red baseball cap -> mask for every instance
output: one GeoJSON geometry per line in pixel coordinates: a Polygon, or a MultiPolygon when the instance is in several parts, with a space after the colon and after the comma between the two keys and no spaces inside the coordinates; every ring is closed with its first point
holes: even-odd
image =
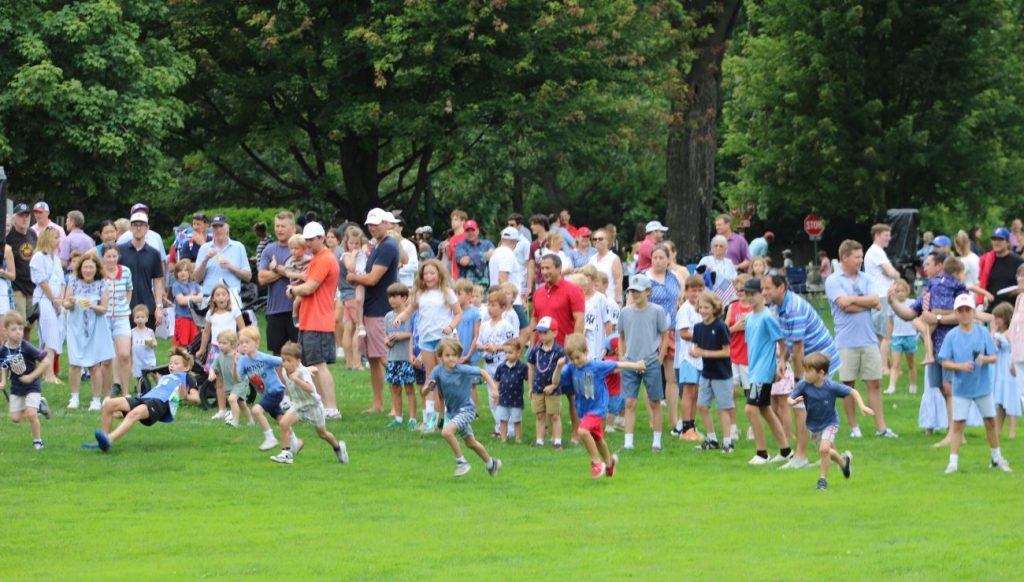
{"type": "Polygon", "coordinates": [[[581,238],[587,238],[591,236],[592,232],[588,227],[584,226],[577,229],[577,236],[581,238]]]}
{"type": "Polygon", "coordinates": [[[479,230],[476,220],[469,219],[464,222],[463,226],[464,230],[479,230]]]}

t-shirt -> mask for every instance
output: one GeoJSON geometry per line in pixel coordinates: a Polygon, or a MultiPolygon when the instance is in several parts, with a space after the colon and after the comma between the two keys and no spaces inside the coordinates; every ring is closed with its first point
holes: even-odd
{"type": "Polygon", "coordinates": [[[528,366],[521,361],[515,361],[511,366],[505,361],[495,370],[494,377],[499,386],[499,406],[511,408],[524,408],[524,386],[528,373],[528,366]]]}
{"type": "Polygon", "coordinates": [[[154,312],[156,304],[153,289],[153,280],[163,278],[164,274],[163,264],[160,252],[147,244],[143,245],[141,250],[137,250],[131,242],[118,245],[120,253],[119,263],[129,268],[132,276],[132,285],[133,289],[130,303],[131,309],[140,304],[149,307],[150,313],[154,312]]]}
{"type": "Polygon", "coordinates": [[[48,353],[44,350],[39,349],[23,339],[19,346],[11,347],[5,341],[0,349],[0,367],[9,370],[11,394],[19,396],[25,396],[31,393],[40,392],[41,382],[39,378],[27,383],[20,380],[25,376],[35,371],[37,363],[45,358],[48,353]]]}
{"type": "Polygon", "coordinates": [[[1016,276],[1016,272],[1018,268],[1024,261],[1019,255],[1012,252],[1003,257],[995,257],[990,270],[986,290],[995,295],[995,299],[989,304],[989,311],[999,304],[1010,302],[1012,296],[1008,295],[998,295],[997,292],[1004,288],[1017,285],[1016,276]]]}
{"type": "MultiPolygon", "coordinates": [[[[728,328],[722,320],[716,318],[710,325],[702,322],[696,324],[693,330],[693,344],[704,350],[717,351],[730,344],[730,336],[728,328]]],[[[731,363],[729,358],[716,358],[702,357],[702,368],[701,375],[708,379],[727,379],[732,377],[731,363]]]]}
{"type": "MultiPolygon", "coordinates": [[[[962,363],[970,361],[975,361],[978,355],[996,355],[996,349],[991,336],[982,326],[974,324],[970,332],[966,332],[959,326],[948,333],[937,356],[941,360],[948,360],[954,363],[962,363]]],[[[964,398],[976,398],[992,393],[992,364],[979,365],[975,363],[974,372],[967,372],[958,370],[953,372],[953,395],[964,398]]]]}
{"type": "Polygon", "coordinates": [[[213,345],[219,345],[218,338],[222,332],[228,330],[237,332],[237,318],[242,314],[237,308],[233,308],[229,311],[222,311],[215,313],[208,313],[206,318],[211,330],[209,342],[213,345]]]}
{"type": "Polygon", "coordinates": [[[133,291],[132,275],[130,269],[122,265],[118,265],[117,271],[112,273],[108,272],[106,274],[109,283],[108,288],[111,294],[107,315],[109,317],[128,317],[131,309],[128,294],[133,291]]]}
{"type": "MultiPolygon", "coordinates": [[[[365,286],[364,307],[364,317],[383,317],[391,310],[387,295],[387,288],[398,280],[399,265],[400,261],[399,254],[399,245],[393,237],[388,236],[378,243],[367,258],[366,273],[370,273],[374,266],[380,265],[387,269],[376,285],[365,286]]],[[[330,321],[333,322],[333,314],[330,321]]]]}
{"type": "MultiPolygon", "coordinates": [[[[411,339],[411,335],[410,338],[395,341],[388,349],[388,361],[392,361],[403,362],[410,361],[410,351],[409,346],[411,339]]],[[[400,333],[412,333],[412,321],[406,321],[397,327],[394,327],[393,323],[397,315],[396,311],[392,310],[385,315],[385,332],[388,336],[400,333]]]]}
{"type": "MultiPolygon", "coordinates": [[[[744,329],[731,334],[730,341],[730,356],[732,363],[744,366],[748,365],[748,358],[746,338],[744,329]]],[[[733,303],[730,307],[726,322],[728,326],[735,325],[738,321],[742,321],[752,312],[752,308],[739,301],[733,303]]]]}
{"type": "Polygon", "coordinates": [[[769,384],[774,382],[777,369],[777,358],[776,349],[778,340],[783,339],[783,334],[778,321],[766,308],[759,312],[752,312],[747,316],[745,333],[748,346],[749,376],[750,383],[769,384]]]}
{"type": "MultiPolygon", "coordinates": [[[[564,348],[555,342],[550,350],[545,349],[541,343],[530,349],[527,356],[528,363],[534,367],[533,382],[531,388],[532,393],[537,394],[541,393],[547,386],[553,383],[553,373],[559,359],[565,356],[564,348]]],[[[557,387],[552,395],[560,394],[557,387]]]]}
{"type": "MultiPolygon", "coordinates": [[[[266,314],[271,315],[283,313],[290,313],[292,309],[292,300],[285,294],[290,281],[285,277],[281,277],[268,286],[266,314]]],[[[283,266],[290,257],[291,253],[287,245],[277,242],[273,242],[265,247],[259,259],[258,269],[263,270],[270,270],[271,259],[276,259],[276,265],[283,266]]]]}
{"type": "Polygon", "coordinates": [[[223,381],[225,393],[230,392],[234,392],[238,389],[248,386],[248,378],[241,376],[237,381],[235,378],[235,365],[233,355],[224,353],[220,353],[215,359],[212,366],[214,371],[223,381]]]}
{"type": "Polygon", "coordinates": [[[805,380],[800,381],[791,393],[790,398],[795,399],[803,395],[807,413],[806,424],[809,431],[821,431],[831,426],[840,426],[840,420],[835,408],[836,398],[846,398],[851,392],[851,388],[845,385],[826,378],[821,387],[816,386],[805,380]]]}
{"type": "Polygon", "coordinates": [[[480,382],[480,368],[466,364],[459,364],[450,370],[443,365],[435,366],[431,372],[429,379],[435,382],[443,397],[447,416],[452,416],[461,409],[476,410],[471,398],[473,384],[480,382]]]}
{"type": "MultiPolygon", "coordinates": [[[[315,391],[309,392],[295,383],[287,373],[284,373],[287,390],[287,394],[292,404],[293,409],[315,409],[322,406],[322,401],[320,395],[315,391]]],[[[301,365],[296,370],[300,380],[309,384],[314,384],[312,373],[309,369],[301,365]]]]}
{"type": "Polygon", "coordinates": [[[282,364],[282,358],[257,351],[253,356],[240,355],[237,366],[238,375],[242,378],[246,378],[256,386],[262,386],[265,393],[279,393],[285,390],[277,371],[282,364]]]}
{"type": "Polygon", "coordinates": [[[609,307],[610,300],[603,294],[594,292],[590,297],[585,299],[584,328],[584,334],[588,352],[588,359],[597,360],[603,359],[605,352],[606,324],[616,322],[609,307]]]}
{"type": "Polygon", "coordinates": [[[459,303],[454,291],[449,288],[445,294],[439,289],[432,289],[419,293],[416,299],[419,315],[418,330],[423,341],[427,342],[441,340],[443,328],[449,326],[454,318],[453,307],[459,303]]]}
{"type": "MultiPolygon", "coordinates": [[[[505,271],[508,275],[507,281],[515,285],[517,289],[521,291],[525,286],[525,269],[511,248],[500,246],[492,253],[489,263],[489,275],[490,285],[492,288],[500,284],[499,274],[505,271]]],[[[522,304],[521,294],[517,294],[514,303],[518,305],[522,304]]]]}
{"type": "Polygon", "coordinates": [[[36,285],[31,281],[30,269],[30,263],[37,241],[37,236],[31,228],[26,229],[26,233],[22,234],[12,227],[7,233],[6,242],[11,248],[14,256],[15,270],[15,278],[13,282],[13,288],[27,296],[32,296],[36,285]]]}
{"type": "Polygon", "coordinates": [[[184,295],[189,297],[202,291],[198,283],[192,281],[186,282],[175,280],[172,286],[172,293],[174,304],[174,312],[176,318],[191,318],[191,308],[187,305],[180,305],[177,300],[179,295],[184,295]]]}
{"type": "MultiPolygon", "coordinates": [[[[517,337],[518,333],[517,326],[513,326],[503,317],[496,320],[489,320],[481,323],[477,345],[502,345],[510,339],[517,337]]],[[[495,352],[481,352],[478,347],[478,353],[483,358],[485,367],[493,376],[507,358],[503,349],[495,352]]]]}
{"type": "Polygon", "coordinates": [[[679,333],[683,330],[693,331],[696,325],[702,321],[702,317],[698,313],[695,307],[686,300],[679,307],[676,313],[675,322],[674,339],[675,349],[674,368],[679,369],[683,363],[687,363],[699,371],[702,367],[702,359],[693,357],[689,355],[690,348],[694,345],[692,341],[682,339],[679,333]]]}
{"type": "Polygon", "coordinates": [[[597,415],[603,419],[608,413],[608,405],[609,395],[605,377],[617,370],[618,364],[614,362],[590,360],[581,369],[570,363],[566,364],[562,371],[560,382],[560,386],[563,390],[569,386],[573,387],[575,391],[575,403],[578,414],[581,418],[586,415],[597,415]]]}
{"type": "MultiPolygon", "coordinates": [[[[474,337],[476,330],[476,326],[480,324],[481,318],[479,310],[471,304],[463,309],[461,318],[459,324],[456,328],[456,332],[460,343],[463,347],[463,351],[462,356],[465,357],[475,346],[474,337]]],[[[480,352],[476,351],[467,363],[475,365],[479,362],[480,356],[480,352]]]]}
{"type": "Polygon", "coordinates": [[[750,259],[749,247],[745,238],[738,233],[733,232],[727,239],[727,250],[726,257],[730,259],[734,265],[738,265],[743,262],[750,259]]]}
{"type": "MultiPolygon", "coordinates": [[[[891,312],[889,316],[893,323],[893,328],[892,337],[901,337],[916,336],[917,332],[911,321],[905,321],[893,312],[891,312]]],[[[907,297],[901,304],[911,310],[915,301],[907,297]]]]}
{"type": "Polygon", "coordinates": [[[230,289],[239,290],[242,282],[236,274],[220,263],[222,257],[227,264],[246,272],[251,272],[246,249],[241,242],[229,239],[224,247],[219,247],[211,240],[204,244],[199,250],[196,260],[197,268],[209,255],[217,255],[206,262],[202,285],[204,295],[210,295],[215,287],[222,282],[230,289]]]}
{"type": "Polygon", "coordinates": [[[848,349],[875,346],[879,343],[873,326],[871,309],[858,312],[847,312],[838,307],[837,298],[845,296],[862,297],[860,296],[878,295],[874,291],[876,285],[871,276],[863,272],[857,273],[856,280],[841,269],[827,278],[825,282],[825,291],[830,303],[833,317],[836,344],[839,349],[848,349]]]}
{"type": "Polygon", "coordinates": [[[626,342],[626,350],[622,361],[636,362],[643,361],[649,366],[658,365],[658,358],[662,334],[669,329],[668,316],[662,308],[652,303],[648,303],[646,307],[641,310],[634,305],[629,305],[621,310],[618,324],[618,328],[621,340],[626,342]]]}
{"type": "MultiPolygon", "coordinates": [[[[187,383],[187,373],[183,372],[164,374],[152,389],[141,396],[142,399],[157,400],[164,402],[169,402],[174,395],[177,389],[187,383]]],[[[165,418],[155,420],[168,420],[166,416],[165,418]]]]}
{"type": "Polygon", "coordinates": [[[873,280],[873,285],[872,294],[878,295],[881,298],[885,298],[888,291],[894,281],[885,274],[884,266],[891,263],[884,249],[872,243],[864,255],[864,272],[868,274],[873,280]]]}
{"type": "Polygon", "coordinates": [[[134,326],[131,330],[132,352],[132,360],[133,376],[137,377],[141,377],[143,370],[156,367],[156,360],[155,349],[146,343],[155,338],[154,330],[147,328],[140,329],[134,326]]]}
{"type": "Polygon", "coordinates": [[[311,258],[306,274],[308,281],[318,281],[319,285],[312,295],[304,296],[299,306],[299,330],[334,333],[334,300],[338,282],[339,264],[332,252],[324,247],[311,258]]]}

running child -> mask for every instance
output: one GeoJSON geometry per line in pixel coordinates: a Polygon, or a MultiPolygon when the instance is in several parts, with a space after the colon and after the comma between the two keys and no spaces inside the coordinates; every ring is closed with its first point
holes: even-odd
{"type": "Polygon", "coordinates": [[[41,394],[41,383],[40,376],[52,365],[53,353],[48,350],[39,349],[24,340],[25,320],[18,311],[9,311],[3,317],[3,323],[6,339],[0,348],[0,389],[6,390],[8,380],[10,381],[9,416],[12,422],[20,423],[23,418],[28,420],[33,440],[33,447],[37,450],[44,448],[38,414],[49,418],[49,408],[46,400],[41,394]]]}
{"type": "Polygon", "coordinates": [[[950,457],[945,473],[950,474],[958,471],[959,450],[963,440],[963,433],[971,403],[975,404],[982,415],[988,441],[991,448],[991,467],[1011,472],[1010,464],[1002,457],[999,445],[999,435],[996,431],[994,401],[992,391],[992,365],[998,360],[991,335],[974,323],[975,313],[973,296],[965,294],[955,298],[954,308],[958,326],[950,331],[943,342],[938,356],[942,363],[942,369],[953,371],[952,394],[953,423],[950,429],[950,457]]]}
{"type": "Polygon", "coordinates": [[[667,343],[662,341],[663,336],[670,331],[668,316],[661,307],[650,302],[651,282],[645,274],[633,275],[628,286],[628,294],[632,303],[621,310],[618,323],[620,360],[626,362],[641,362],[645,364],[643,371],[636,369],[622,369],[622,391],[626,400],[624,450],[633,450],[636,419],[636,406],[642,380],[651,409],[650,418],[653,432],[652,452],[661,452],[662,422],[661,402],[664,398],[662,363],[666,355],[667,343]]]}
{"type": "MultiPolygon", "coordinates": [[[[227,330],[238,332],[245,327],[244,321],[240,309],[235,305],[227,286],[223,284],[217,284],[212,290],[198,354],[206,353],[205,363],[204,367],[208,373],[221,349],[218,340],[222,331],[227,330]]],[[[222,385],[217,385],[216,396],[218,412],[212,416],[210,420],[220,420],[226,418],[226,403],[222,385]]]]}
{"type": "Polygon", "coordinates": [[[731,420],[730,411],[735,409],[733,394],[732,372],[729,358],[731,346],[728,326],[721,320],[722,310],[721,299],[714,293],[705,291],[700,294],[697,303],[697,308],[702,320],[693,327],[693,346],[690,350],[690,356],[702,358],[699,382],[699,391],[697,403],[708,435],[697,448],[703,450],[721,449],[726,455],[735,451],[732,435],[729,430],[731,420]],[[719,444],[710,412],[712,398],[716,403],[723,431],[723,445],[719,444]]]}
{"type": "MultiPolygon", "coordinates": [[[[301,365],[302,350],[300,345],[290,341],[285,343],[281,350],[282,369],[285,373],[287,392],[292,405],[279,420],[282,439],[286,442],[292,442],[293,433],[292,426],[300,421],[313,425],[319,437],[330,445],[340,463],[347,464],[349,459],[345,442],[337,439],[326,427],[325,413],[320,396],[317,392],[312,373],[309,369],[301,365]]],[[[279,454],[270,457],[272,461],[284,464],[293,464],[294,454],[290,446],[285,445],[279,454]]],[[[303,440],[299,439],[295,453],[302,448],[303,440]]]]}
{"type": "Polygon", "coordinates": [[[646,367],[645,361],[625,362],[613,362],[591,359],[587,351],[588,347],[585,336],[575,333],[567,336],[565,342],[568,361],[561,372],[560,383],[563,387],[572,386],[577,397],[576,401],[581,420],[577,432],[591,459],[591,478],[613,477],[618,460],[617,455],[612,455],[604,437],[604,419],[608,412],[608,404],[609,396],[605,380],[608,375],[619,369],[627,369],[643,373],[646,367]]]}
{"type": "Polygon", "coordinates": [[[827,480],[831,462],[838,462],[845,478],[849,478],[851,473],[852,454],[848,449],[841,456],[835,447],[835,439],[840,427],[840,422],[835,405],[836,398],[852,397],[863,414],[874,415],[874,411],[865,405],[859,392],[841,383],[836,382],[828,377],[830,357],[821,352],[814,352],[803,359],[805,379],[797,384],[789,397],[790,406],[803,402],[807,408],[806,426],[820,453],[820,476],[817,482],[817,490],[827,490],[827,480]]]}
{"type": "Polygon", "coordinates": [[[750,389],[745,410],[754,432],[756,447],[755,456],[750,459],[749,464],[758,465],[787,461],[792,453],[780,422],[771,407],[771,384],[784,375],[784,361],[780,361],[779,355],[785,353],[785,342],[779,322],[765,307],[765,300],[761,290],[761,280],[752,278],[745,283],[744,294],[752,310],[745,320],[745,330],[748,349],[750,389]],[[769,460],[762,417],[768,425],[779,445],[779,454],[769,460]]]}
{"type": "Polygon", "coordinates": [[[546,434],[546,421],[550,421],[553,445],[555,449],[562,449],[561,400],[554,375],[560,359],[565,355],[564,349],[556,343],[557,333],[557,322],[550,317],[544,316],[538,322],[534,330],[540,335],[540,343],[529,350],[527,358],[529,365],[528,381],[531,387],[531,407],[536,417],[536,437],[535,446],[543,447],[546,434]]]}
{"type": "Polygon", "coordinates": [[[201,286],[192,279],[195,264],[187,258],[176,262],[173,269],[175,279],[171,289],[175,307],[174,338],[173,343],[178,346],[189,347],[199,334],[199,330],[192,316],[190,304],[200,305],[203,299],[201,286]]]}
{"type": "MultiPolygon", "coordinates": [[[[220,390],[226,394],[230,412],[225,419],[225,423],[233,427],[239,427],[242,412],[246,418],[248,426],[253,426],[255,423],[246,399],[250,389],[249,378],[236,378],[235,369],[235,350],[238,343],[238,334],[230,329],[222,330],[217,338],[221,351],[210,368],[209,379],[215,382],[220,390]]],[[[189,390],[189,402],[199,403],[199,395],[198,390],[189,390]]]]}
{"type": "MultiPolygon", "coordinates": [[[[901,359],[905,354],[909,376],[909,394],[916,394],[918,377],[915,358],[918,345],[918,333],[912,322],[905,321],[890,309],[888,327],[888,332],[891,339],[891,360],[889,385],[884,393],[890,395],[896,393],[896,386],[902,371],[901,359]]],[[[910,291],[910,286],[904,279],[900,278],[894,282],[894,293],[897,301],[911,309],[915,301],[908,298],[910,291]]]]}
{"type": "Polygon", "coordinates": [[[529,373],[529,367],[521,361],[522,351],[522,345],[516,337],[509,337],[502,346],[503,356],[502,361],[492,375],[498,384],[498,393],[497,406],[493,408],[495,419],[498,423],[497,431],[503,443],[507,442],[509,434],[509,425],[512,425],[516,444],[522,442],[522,423],[524,404],[524,384],[527,380],[529,373]]]}
{"type": "Polygon", "coordinates": [[[477,454],[485,464],[486,469],[491,476],[496,476],[502,467],[500,459],[492,458],[481,443],[475,439],[472,428],[472,423],[476,416],[476,408],[471,399],[473,384],[481,378],[488,384],[492,393],[498,393],[498,386],[488,372],[479,368],[459,363],[464,349],[456,339],[446,339],[440,341],[437,347],[437,355],[442,363],[432,370],[427,383],[422,390],[424,394],[438,389],[441,393],[445,408],[445,421],[442,436],[451,448],[456,459],[455,477],[460,477],[468,473],[472,467],[463,455],[457,437],[462,437],[465,444],[477,454]]]}
{"type": "Polygon", "coordinates": [[[388,359],[385,372],[385,380],[390,386],[392,405],[392,418],[385,428],[401,428],[404,422],[403,399],[403,387],[408,401],[409,418],[408,429],[413,430],[418,427],[416,418],[417,398],[414,385],[415,373],[411,362],[413,358],[411,347],[412,339],[412,322],[407,322],[396,328],[392,325],[394,318],[405,308],[409,295],[408,286],[396,282],[387,287],[388,301],[392,309],[385,315],[386,344],[388,348],[388,359]]]}
{"type": "Polygon", "coordinates": [[[168,363],[169,373],[160,377],[159,382],[151,390],[137,398],[133,396],[106,399],[102,406],[101,428],[96,430],[94,434],[96,445],[103,453],[108,452],[113,443],[127,434],[137,421],[147,427],[159,422],[173,422],[179,399],[187,384],[187,371],[191,369],[193,358],[183,347],[177,346],[171,348],[168,363]],[[111,431],[113,418],[116,413],[123,414],[123,420],[116,430],[111,431]]]}
{"type": "MultiPolygon", "coordinates": [[[[259,388],[262,395],[260,400],[251,410],[260,426],[265,439],[259,447],[262,452],[275,448],[279,444],[264,414],[268,414],[279,424],[284,413],[281,406],[285,393],[285,388],[281,380],[279,370],[283,364],[282,358],[257,351],[262,336],[257,326],[248,326],[238,333],[238,345],[235,351],[235,368],[234,372],[236,380],[247,379],[259,388]]],[[[302,449],[301,443],[292,432],[289,440],[295,455],[302,449]]]]}
{"type": "MultiPolygon", "coordinates": [[[[139,395],[141,388],[141,381],[143,370],[156,367],[156,358],[155,349],[157,341],[154,331],[147,327],[149,316],[149,308],[144,304],[138,304],[132,310],[132,320],[135,326],[131,331],[132,352],[131,356],[132,371],[136,384],[135,393],[139,395]]],[[[78,408],[77,398],[69,404],[68,408],[78,408]]]]}
{"type": "MultiPolygon", "coordinates": [[[[702,318],[697,309],[697,301],[705,289],[704,278],[700,275],[689,275],[684,282],[685,290],[679,296],[675,321],[675,359],[674,363],[677,373],[678,387],[670,387],[679,390],[682,412],[677,424],[673,427],[672,434],[685,441],[700,442],[701,438],[696,429],[695,416],[697,405],[702,358],[691,355],[694,327],[701,322],[702,318]]],[[[713,430],[713,425],[706,425],[706,429],[713,430]]],[[[672,410],[669,415],[674,417],[676,411],[672,410]]]]}

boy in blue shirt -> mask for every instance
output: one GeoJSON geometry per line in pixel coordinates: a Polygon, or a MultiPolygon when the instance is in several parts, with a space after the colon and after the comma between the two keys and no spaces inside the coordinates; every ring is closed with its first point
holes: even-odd
{"type": "Polygon", "coordinates": [[[835,407],[836,398],[852,396],[862,413],[874,416],[874,411],[866,407],[858,391],[828,378],[830,358],[821,352],[814,352],[803,359],[805,379],[798,384],[788,398],[790,406],[803,402],[807,408],[806,425],[819,450],[821,457],[820,477],[817,483],[817,490],[827,490],[827,479],[831,461],[839,462],[845,478],[849,478],[851,473],[852,453],[847,450],[841,457],[833,444],[841,423],[835,407]]]}
{"type": "Polygon", "coordinates": [[[96,447],[106,453],[115,441],[127,434],[137,421],[146,426],[151,426],[157,422],[173,422],[178,402],[185,389],[187,371],[191,369],[193,358],[183,347],[176,346],[171,349],[168,364],[169,373],[161,377],[157,385],[149,391],[137,398],[132,396],[107,399],[102,406],[101,429],[95,430],[96,447]],[[114,413],[121,413],[125,417],[117,429],[111,432],[114,413]]]}
{"type": "Polygon", "coordinates": [[[958,452],[962,443],[965,424],[971,403],[976,404],[982,416],[991,450],[991,467],[1011,472],[1010,464],[1002,457],[994,421],[995,411],[992,389],[992,364],[997,361],[996,349],[990,333],[974,324],[975,313],[973,296],[968,293],[955,297],[954,306],[958,327],[950,331],[943,342],[938,356],[944,370],[953,371],[952,399],[952,424],[949,435],[950,443],[949,463],[944,473],[949,474],[958,472],[958,452]]]}
{"type": "MultiPolygon", "coordinates": [[[[265,438],[258,450],[265,451],[276,447],[278,443],[263,412],[268,413],[278,424],[284,413],[281,405],[285,394],[285,389],[279,371],[284,361],[279,357],[257,351],[262,336],[257,326],[247,326],[238,333],[238,344],[235,351],[235,366],[236,380],[248,378],[257,388],[262,395],[260,400],[252,409],[252,413],[261,427],[265,438]]],[[[303,443],[292,432],[290,440],[291,449],[296,455],[302,449],[303,443]]]]}
{"type": "Polygon", "coordinates": [[[760,465],[788,460],[792,453],[780,422],[770,405],[772,383],[783,376],[785,361],[780,361],[778,354],[785,353],[785,341],[779,322],[765,307],[765,299],[761,292],[761,279],[752,278],[744,285],[744,294],[753,311],[746,317],[745,332],[748,350],[750,388],[745,410],[755,436],[756,453],[748,464],[760,465]],[[766,421],[780,447],[780,453],[769,460],[764,429],[760,417],[766,421]]]}
{"type": "Polygon", "coordinates": [[[612,455],[604,438],[604,420],[608,412],[609,395],[605,377],[619,369],[629,369],[643,373],[646,368],[645,362],[589,360],[586,338],[583,334],[575,333],[568,336],[565,341],[565,348],[569,363],[561,372],[560,383],[563,388],[573,388],[575,392],[577,409],[581,418],[577,433],[591,457],[591,476],[596,479],[604,476],[613,477],[618,459],[617,455],[612,455]]]}
{"type": "Polygon", "coordinates": [[[471,467],[462,452],[456,436],[461,436],[467,446],[477,453],[484,462],[489,474],[494,477],[500,470],[502,465],[500,459],[490,457],[484,446],[474,438],[472,423],[476,416],[476,407],[472,401],[473,384],[481,378],[489,385],[492,397],[497,397],[498,387],[491,375],[485,370],[465,364],[459,364],[464,350],[458,340],[445,339],[440,341],[436,354],[442,364],[434,367],[422,392],[424,396],[435,389],[439,389],[445,405],[445,423],[441,432],[443,437],[451,448],[456,458],[455,476],[460,477],[468,473],[471,467]]]}

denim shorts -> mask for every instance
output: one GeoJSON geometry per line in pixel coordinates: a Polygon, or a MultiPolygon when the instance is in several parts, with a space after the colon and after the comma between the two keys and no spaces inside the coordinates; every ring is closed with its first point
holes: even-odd
{"type": "Polygon", "coordinates": [[[642,373],[637,371],[625,369],[621,370],[622,395],[627,399],[638,399],[641,379],[645,387],[648,400],[659,401],[664,400],[663,371],[656,359],[653,363],[648,363],[646,370],[642,373]]]}

